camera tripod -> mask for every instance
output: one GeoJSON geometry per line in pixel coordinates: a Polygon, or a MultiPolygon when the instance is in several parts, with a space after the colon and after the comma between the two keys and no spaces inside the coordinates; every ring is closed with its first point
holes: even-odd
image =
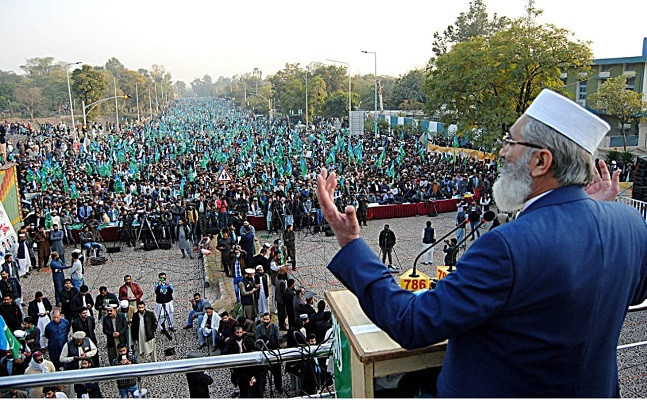
{"type": "Polygon", "coordinates": [[[144,216],[141,223],[140,222],[139,230],[137,233],[134,244],[134,249],[137,250],[138,248],[138,244],[140,240],[142,232],[145,226],[149,229],[152,238],[155,244],[157,249],[159,249],[160,248],[153,229],[148,219],[148,216],[144,216]]]}
{"type": "MultiPolygon", "coordinates": [[[[401,263],[397,252],[395,248],[396,247],[392,247],[393,256],[395,259],[396,263],[395,263],[398,269],[401,267],[401,263]]],[[[380,246],[380,251],[378,255],[380,257],[384,257],[386,263],[386,261],[387,255],[384,255],[384,253],[381,247],[380,246]]]]}
{"type": "Polygon", "coordinates": [[[166,336],[168,340],[173,340],[173,336],[171,334],[166,328],[167,321],[169,325],[171,325],[170,316],[169,318],[168,312],[166,308],[166,303],[162,303],[160,308],[157,318],[158,316],[158,326],[161,326],[161,330],[160,332],[166,336]]]}

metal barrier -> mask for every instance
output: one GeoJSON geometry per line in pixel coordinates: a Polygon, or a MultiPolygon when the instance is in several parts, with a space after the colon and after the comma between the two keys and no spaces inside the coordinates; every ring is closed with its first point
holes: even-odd
{"type": "Polygon", "coordinates": [[[132,378],[140,378],[155,375],[196,372],[212,369],[221,369],[262,365],[284,361],[298,361],[305,358],[314,357],[327,357],[331,352],[331,344],[323,344],[319,346],[315,345],[276,350],[271,353],[259,351],[248,353],[225,355],[150,363],[119,366],[102,367],[79,370],[74,370],[43,374],[20,375],[0,378],[0,389],[48,386],[89,382],[109,381],[132,378]]]}
{"type": "Polygon", "coordinates": [[[642,201],[623,196],[619,196],[616,200],[618,202],[624,204],[626,204],[632,207],[637,209],[641,214],[646,221],[647,219],[647,202],[642,201]]]}

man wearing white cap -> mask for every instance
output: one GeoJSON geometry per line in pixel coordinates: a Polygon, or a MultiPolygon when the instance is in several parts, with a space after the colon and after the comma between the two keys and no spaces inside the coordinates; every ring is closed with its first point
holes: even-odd
{"type": "Polygon", "coordinates": [[[65,369],[68,370],[81,369],[81,360],[86,359],[91,360],[97,353],[97,347],[86,335],[84,331],[77,331],[72,336],[72,340],[70,340],[64,345],[60,355],[60,362],[65,364],[65,369]]]}
{"type": "Polygon", "coordinates": [[[493,189],[497,207],[505,211],[522,210],[517,219],[483,235],[471,246],[448,277],[438,282],[435,290],[416,295],[400,289],[386,268],[359,235],[360,230],[353,208],[338,212],[333,203],[336,175],[323,169],[318,178],[318,196],[326,217],[342,247],[328,267],[343,284],[354,292],[367,316],[405,348],[418,348],[449,339],[442,369],[437,384],[438,397],[616,397],[620,394],[617,374],[616,345],[628,306],[647,299],[647,226],[637,210],[612,201],[619,192],[617,172],[611,177],[604,163],[600,162],[600,175],[594,168],[592,154],[609,128],[606,123],[573,102],[553,92],[544,90],[511,128],[499,156],[506,162],[493,189]]]}

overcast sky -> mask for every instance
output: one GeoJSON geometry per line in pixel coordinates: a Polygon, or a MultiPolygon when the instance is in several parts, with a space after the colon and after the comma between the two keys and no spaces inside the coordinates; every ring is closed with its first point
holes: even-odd
{"type": "MultiPolygon", "coordinates": [[[[423,67],[432,54],[431,46],[433,33],[453,23],[459,13],[468,10],[469,0],[427,1],[401,0],[397,1],[331,0],[322,1],[284,0],[141,1],[137,0],[0,0],[0,70],[19,71],[26,58],[50,56],[63,61],[80,61],[93,65],[103,65],[110,57],[117,57],[128,69],[149,68],[154,63],[162,65],[171,72],[174,80],[190,81],[208,74],[213,78],[244,73],[259,67],[265,77],[283,68],[286,62],[306,64],[331,58],[350,63],[352,73],[374,73],[373,54],[362,54],[360,50],[377,51],[377,74],[400,75],[414,68],[423,67]]],[[[641,54],[643,37],[647,37],[647,0],[618,0],[603,2],[572,0],[535,0],[535,7],[545,11],[537,22],[548,22],[574,31],[579,39],[590,41],[595,58],[637,56],[641,54]]],[[[524,15],[527,0],[485,0],[489,13],[517,17],[524,15]]]]}

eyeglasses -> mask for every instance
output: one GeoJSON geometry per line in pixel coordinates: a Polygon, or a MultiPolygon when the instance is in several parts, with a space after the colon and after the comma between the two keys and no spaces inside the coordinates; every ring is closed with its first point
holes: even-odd
{"type": "Polygon", "coordinates": [[[526,142],[513,140],[511,137],[510,133],[506,133],[502,139],[505,145],[513,146],[514,145],[522,145],[528,147],[539,149],[544,149],[544,147],[534,144],[526,142]]]}

